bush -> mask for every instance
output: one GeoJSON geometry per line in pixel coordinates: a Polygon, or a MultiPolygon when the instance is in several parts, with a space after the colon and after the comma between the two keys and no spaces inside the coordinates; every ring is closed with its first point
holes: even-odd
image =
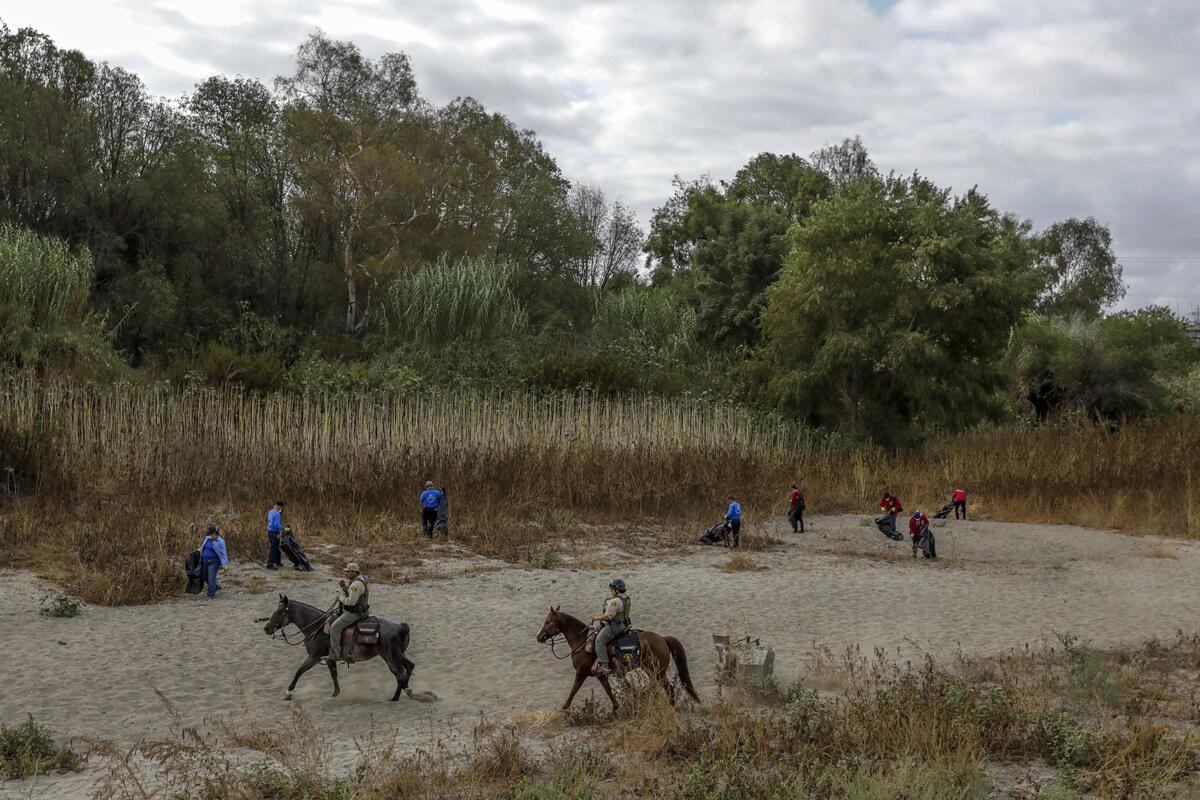
{"type": "Polygon", "coordinates": [[[283,379],[284,386],[288,389],[306,392],[335,394],[382,391],[402,395],[417,394],[425,388],[425,383],[417,372],[396,358],[388,357],[377,358],[369,361],[328,361],[314,353],[307,356],[288,370],[283,379]]]}
{"type": "Polygon", "coordinates": [[[279,388],[282,383],[284,375],[282,367],[276,358],[265,353],[250,355],[236,351],[229,347],[210,342],[193,360],[173,364],[170,370],[170,376],[177,384],[198,381],[214,386],[238,385],[260,391],[268,391],[279,388]]]}
{"type": "Polygon", "coordinates": [[[54,772],[77,771],[85,761],[84,757],[77,754],[69,748],[56,743],[51,732],[43,726],[36,724],[31,715],[26,722],[11,728],[0,723],[0,774],[3,778],[20,780],[38,775],[54,772]]]}
{"type": "Polygon", "coordinates": [[[80,615],[83,604],[80,599],[61,592],[52,592],[42,597],[40,612],[42,616],[58,618],[73,618],[80,615]]]}
{"type": "Polygon", "coordinates": [[[528,364],[525,371],[525,380],[534,387],[559,391],[568,391],[588,389],[604,394],[618,394],[632,392],[639,388],[640,376],[633,366],[607,352],[582,352],[561,351],[548,354],[528,364]]]}

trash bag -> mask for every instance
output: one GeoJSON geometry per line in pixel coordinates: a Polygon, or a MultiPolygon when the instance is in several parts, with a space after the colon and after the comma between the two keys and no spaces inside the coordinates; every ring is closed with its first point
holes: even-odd
{"type": "Polygon", "coordinates": [[[437,508],[437,515],[435,525],[435,530],[448,535],[449,521],[449,508],[448,497],[444,489],[437,508]]]}
{"type": "Polygon", "coordinates": [[[184,566],[187,577],[187,582],[185,591],[190,594],[197,594],[204,590],[204,578],[202,562],[202,556],[200,550],[193,550],[184,560],[184,566]]]}
{"type": "Polygon", "coordinates": [[[947,519],[954,508],[954,504],[951,500],[933,515],[935,519],[947,519]]]}
{"type": "Polygon", "coordinates": [[[929,559],[937,559],[935,538],[932,529],[927,526],[923,530],[918,536],[914,546],[922,552],[924,558],[929,559]]]}
{"type": "Polygon", "coordinates": [[[712,545],[726,541],[729,530],[728,521],[722,521],[709,529],[699,537],[699,542],[708,545],[712,545]]]}
{"type": "Polygon", "coordinates": [[[312,571],[312,566],[304,551],[294,536],[290,529],[286,529],[281,538],[280,545],[280,549],[289,559],[293,565],[294,569],[302,571],[312,571]]]}
{"type": "Polygon", "coordinates": [[[898,531],[892,532],[890,516],[887,514],[884,515],[875,519],[874,522],[877,527],[886,537],[895,541],[903,541],[903,535],[898,531]]]}

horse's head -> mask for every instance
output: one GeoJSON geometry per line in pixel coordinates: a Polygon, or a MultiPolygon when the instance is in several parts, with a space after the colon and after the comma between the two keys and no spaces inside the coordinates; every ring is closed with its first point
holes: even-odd
{"type": "Polygon", "coordinates": [[[551,607],[536,638],[539,643],[544,643],[563,632],[557,622],[559,607],[551,607]]]}
{"type": "Polygon", "coordinates": [[[276,608],[264,627],[264,630],[267,635],[273,635],[276,631],[281,629],[288,624],[288,610],[289,602],[286,595],[280,594],[280,599],[276,608]]]}

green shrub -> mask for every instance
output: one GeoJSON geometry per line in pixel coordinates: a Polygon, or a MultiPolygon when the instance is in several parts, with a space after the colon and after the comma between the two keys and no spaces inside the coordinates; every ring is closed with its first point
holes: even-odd
{"type": "Polygon", "coordinates": [[[588,389],[605,394],[616,394],[632,392],[640,387],[640,375],[634,366],[608,352],[559,351],[548,354],[529,363],[525,370],[525,380],[534,387],[559,391],[568,391],[588,389]]]}
{"type": "Polygon", "coordinates": [[[86,760],[68,747],[57,744],[51,732],[43,726],[36,724],[31,715],[26,722],[11,728],[0,723],[0,774],[3,778],[19,780],[52,772],[77,771],[86,760]]]}
{"type": "Polygon", "coordinates": [[[313,352],[289,369],[283,379],[283,383],[286,388],[298,391],[335,394],[382,391],[400,395],[417,394],[425,388],[425,383],[417,371],[393,357],[381,357],[366,361],[328,361],[313,352]]]}
{"type": "Polygon", "coordinates": [[[180,384],[195,380],[214,386],[237,385],[260,391],[268,391],[278,388],[282,384],[284,375],[282,367],[276,358],[266,353],[251,355],[239,352],[221,344],[209,343],[193,360],[173,364],[170,370],[171,379],[180,384]]]}
{"type": "Polygon", "coordinates": [[[62,618],[73,618],[79,616],[82,610],[83,603],[80,599],[61,592],[53,592],[45,595],[40,602],[40,614],[47,617],[62,618]]]}

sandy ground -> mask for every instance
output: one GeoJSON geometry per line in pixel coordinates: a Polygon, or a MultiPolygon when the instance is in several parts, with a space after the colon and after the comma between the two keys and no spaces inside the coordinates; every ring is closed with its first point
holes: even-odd
{"type": "MultiPolygon", "coordinates": [[[[0,720],[13,725],[29,714],[62,734],[130,744],[172,735],[164,698],[191,724],[220,719],[233,724],[290,725],[292,704],[299,705],[326,731],[365,717],[412,749],[463,736],[481,717],[502,723],[520,712],[559,706],[571,685],[570,668],[533,639],[551,603],[582,617],[600,606],[610,572],[621,574],[631,588],[637,626],[682,638],[701,697],[714,692],[714,632],[758,636],[775,647],[777,672],[784,680],[804,671],[818,645],[839,652],[856,643],[866,653],[877,647],[899,655],[993,654],[1067,632],[1104,648],[1193,628],[1200,597],[1200,545],[1066,527],[948,521],[937,526],[939,564],[910,559],[908,544],[884,540],[864,518],[814,518],[807,534],[793,535],[782,523],[773,529],[785,543],[774,551],[749,554],[765,571],[724,573],[716,568],[729,558],[724,548],[698,548],[677,556],[639,559],[619,570],[502,568],[457,578],[372,587],[372,611],[412,625],[413,689],[436,692],[437,702],[387,701],[395,683],[380,660],[342,669],[342,696],[333,699],[327,672],[318,667],[302,679],[290,704],[282,696],[302,653],[266,636],[256,619],[271,613],[279,591],[320,606],[329,603],[335,578],[330,563],[307,575],[236,564],[217,600],[188,596],[165,605],[86,609],[78,619],[45,619],[36,615],[42,588],[28,573],[0,572],[0,648],[10,655],[0,691],[0,720]],[[249,585],[266,580],[266,593],[253,594],[249,585]]],[[[94,772],[3,784],[2,797],[89,797],[99,776],[94,772]]],[[[340,756],[350,760],[355,752],[348,733],[340,756]]]]}

